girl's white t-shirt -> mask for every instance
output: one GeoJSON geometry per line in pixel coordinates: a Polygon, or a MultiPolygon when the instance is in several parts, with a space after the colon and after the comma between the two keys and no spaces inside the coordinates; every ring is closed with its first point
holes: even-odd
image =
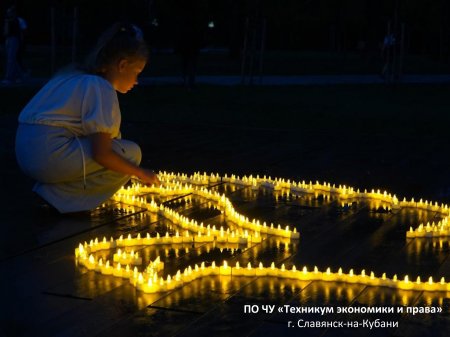
{"type": "Polygon", "coordinates": [[[121,114],[117,94],[111,83],[99,76],[82,73],[76,73],[68,75],[60,75],[50,80],[31,100],[22,111],[19,116],[19,123],[34,124],[41,124],[66,128],[77,136],[85,136],[99,132],[111,134],[111,138],[120,138],[120,132],[121,114]]]}

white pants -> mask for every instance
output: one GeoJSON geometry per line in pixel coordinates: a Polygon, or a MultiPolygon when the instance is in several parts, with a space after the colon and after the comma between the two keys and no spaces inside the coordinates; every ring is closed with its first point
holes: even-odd
{"type": "MultiPolygon", "coordinates": [[[[73,134],[64,128],[42,125],[20,124],[16,136],[16,155],[18,163],[24,173],[37,181],[33,190],[62,213],[75,212],[93,209],[108,199],[123,185],[129,180],[129,176],[106,169],[94,160],[89,140],[85,137],[76,138],[73,134]]],[[[141,160],[141,151],[138,145],[128,140],[116,139],[112,142],[114,151],[134,164],[139,165],[141,160]]]]}

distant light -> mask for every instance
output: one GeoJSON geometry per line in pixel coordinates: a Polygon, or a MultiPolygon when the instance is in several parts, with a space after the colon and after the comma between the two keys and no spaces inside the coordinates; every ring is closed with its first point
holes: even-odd
{"type": "Polygon", "coordinates": [[[210,21],[208,24],[208,28],[215,28],[215,25],[213,21],[210,21]]]}
{"type": "Polygon", "coordinates": [[[159,26],[158,20],[156,18],[154,19],[153,20],[151,24],[156,27],[159,26]]]}

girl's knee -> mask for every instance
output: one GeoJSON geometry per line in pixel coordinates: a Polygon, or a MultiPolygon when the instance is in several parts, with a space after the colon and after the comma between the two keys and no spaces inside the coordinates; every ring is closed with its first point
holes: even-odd
{"type": "Polygon", "coordinates": [[[115,140],[113,143],[113,149],[122,156],[133,163],[133,164],[138,165],[140,164],[142,157],[142,153],[140,147],[135,143],[131,141],[121,139],[119,140],[115,140]]]}

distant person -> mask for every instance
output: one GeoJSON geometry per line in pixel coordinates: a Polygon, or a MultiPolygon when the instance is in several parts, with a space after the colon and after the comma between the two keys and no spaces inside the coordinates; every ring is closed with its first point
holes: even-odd
{"type": "Polygon", "coordinates": [[[192,89],[195,85],[199,53],[204,43],[205,32],[208,24],[206,13],[207,10],[205,1],[199,0],[176,0],[176,11],[175,28],[176,32],[175,43],[175,51],[180,56],[181,62],[183,83],[188,89],[192,89]]]}
{"type": "Polygon", "coordinates": [[[30,72],[30,71],[25,65],[23,59],[25,54],[26,46],[26,33],[28,29],[28,25],[25,19],[21,17],[17,17],[19,22],[20,32],[21,32],[20,37],[20,41],[19,48],[17,56],[17,60],[24,76],[29,76],[30,72]]]}
{"type": "Polygon", "coordinates": [[[392,63],[393,51],[396,42],[395,35],[391,33],[388,33],[384,38],[381,50],[381,55],[383,62],[383,66],[381,74],[383,78],[387,78],[392,70],[391,63],[392,63]]]}
{"type": "Polygon", "coordinates": [[[33,189],[39,196],[61,213],[87,211],[95,208],[108,199],[133,176],[138,177],[145,184],[159,184],[158,176],[152,171],[140,167],[141,151],[138,145],[128,140],[121,139],[120,127],[121,121],[121,113],[116,92],[127,93],[138,83],[137,78],[147,64],[148,50],[139,30],[132,25],[116,24],[100,37],[96,46],[81,69],[59,73],[42,88],[23,109],[19,116],[19,125],[16,136],[16,155],[19,166],[28,175],[37,181],[33,189]]]}
{"type": "Polygon", "coordinates": [[[4,81],[3,79],[2,84],[7,85],[15,83],[21,81],[22,73],[18,60],[18,54],[20,46],[21,40],[21,33],[20,22],[17,16],[16,9],[13,5],[7,9],[4,25],[3,33],[5,40],[6,62],[6,71],[4,81]]]}

